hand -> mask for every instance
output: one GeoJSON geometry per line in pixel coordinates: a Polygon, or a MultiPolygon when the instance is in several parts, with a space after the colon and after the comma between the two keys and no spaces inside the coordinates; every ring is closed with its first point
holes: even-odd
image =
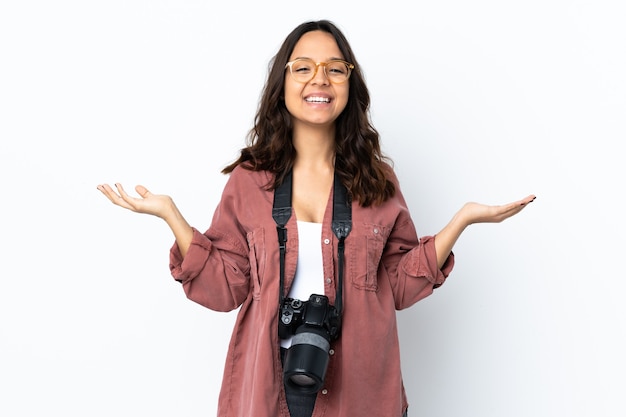
{"type": "Polygon", "coordinates": [[[471,202],[465,204],[461,209],[459,213],[459,216],[464,219],[467,225],[478,223],[499,223],[506,219],[515,215],[521,211],[530,203],[534,201],[536,197],[533,195],[529,195],[521,200],[503,205],[488,205],[471,202]]]}
{"type": "Polygon", "coordinates": [[[172,213],[174,206],[172,199],[166,195],[157,195],[153,194],[140,184],[135,187],[135,191],[139,194],[140,198],[132,197],[126,193],[121,184],[117,183],[115,185],[117,192],[107,184],[98,185],[97,189],[103,193],[112,203],[116,205],[138,213],[143,213],[153,215],[165,219],[167,215],[172,213]]]}
{"type": "Polygon", "coordinates": [[[471,202],[467,203],[458,211],[450,222],[436,235],[435,244],[437,255],[438,268],[442,268],[448,257],[455,243],[467,226],[477,223],[498,223],[520,212],[530,203],[535,200],[535,195],[529,195],[521,200],[503,205],[488,205],[471,202]]]}

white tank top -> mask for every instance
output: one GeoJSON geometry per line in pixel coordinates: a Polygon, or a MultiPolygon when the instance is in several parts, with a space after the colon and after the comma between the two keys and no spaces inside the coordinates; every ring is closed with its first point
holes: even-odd
{"type": "MultiPolygon", "coordinates": [[[[321,245],[321,236],[322,224],[309,222],[297,221],[299,242],[298,257],[295,277],[288,295],[289,298],[299,299],[303,301],[307,301],[311,294],[325,294],[323,274],[323,265],[321,245]]],[[[291,338],[287,339],[281,339],[281,346],[285,348],[289,348],[291,344],[291,338]]]]}

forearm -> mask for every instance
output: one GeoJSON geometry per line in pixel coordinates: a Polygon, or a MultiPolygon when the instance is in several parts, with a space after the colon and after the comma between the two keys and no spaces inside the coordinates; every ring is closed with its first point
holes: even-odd
{"type": "Polygon", "coordinates": [[[193,230],[172,201],[168,215],[163,217],[163,218],[170,228],[173,233],[181,254],[184,258],[190,246],[193,236],[193,230]]]}
{"type": "Polygon", "coordinates": [[[442,268],[445,262],[449,256],[456,242],[467,226],[467,222],[462,219],[460,213],[457,213],[441,231],[435,235],[435,245],[437,256],[437,260],[438,268],[442,268]]]}

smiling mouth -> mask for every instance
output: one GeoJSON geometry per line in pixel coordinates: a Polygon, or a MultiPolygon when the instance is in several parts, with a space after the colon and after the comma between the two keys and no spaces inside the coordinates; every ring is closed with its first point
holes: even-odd
{"type": "Polygon", "coordinates": [[[309,97],[305,99],[306,102],[313,103],[330,103],[331,100],[329,98],[319,97],[309,97]]]}

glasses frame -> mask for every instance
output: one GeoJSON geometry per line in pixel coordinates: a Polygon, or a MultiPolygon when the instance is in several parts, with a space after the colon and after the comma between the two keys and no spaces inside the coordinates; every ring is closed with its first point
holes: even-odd
{"type": "Polygon", "coordinates": [[[331,83],[336,84],[342,84],[349,80],[353,69],[355,68],[355,65],[348,62],[344,60],[337,59],[333,59],[325,62],[316,62],[311,59],[307,58],[299,58],[292,61],[286,62],[285,69],[289,68],[290,75],[294,81],[305,84],[309,82],[314,79],[317,74],[319,67],[323,65],[324,75],[331,83]],[[293,73],[292,65],[299,61],[307,61],[312,63],[315,65],[315,69],[312,74],[310,78],[306,81],[299,81],[293,73]],[[339,82],[333,81],[332,77],[329,77],[326,71],[327,65],[331,63],[340,63],[345,64],[348,70],[348,73],[345,80],[339,82]]]}

